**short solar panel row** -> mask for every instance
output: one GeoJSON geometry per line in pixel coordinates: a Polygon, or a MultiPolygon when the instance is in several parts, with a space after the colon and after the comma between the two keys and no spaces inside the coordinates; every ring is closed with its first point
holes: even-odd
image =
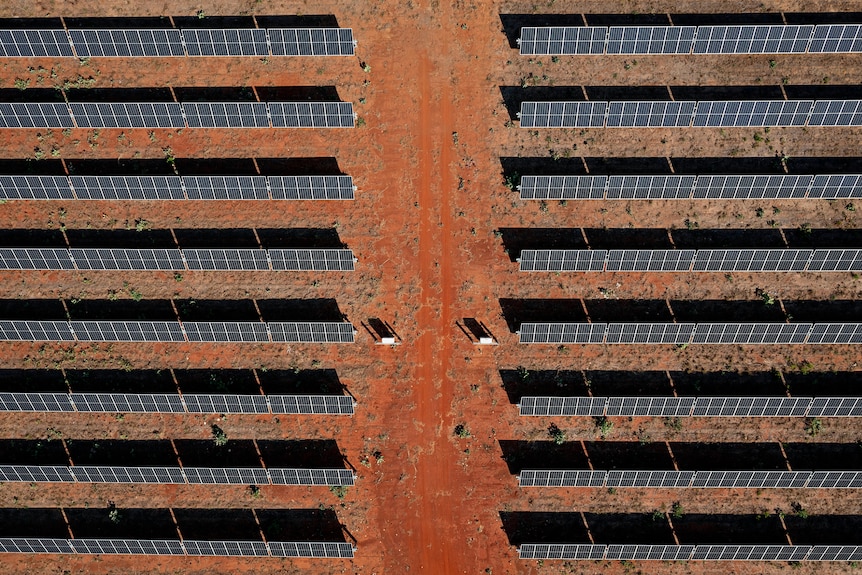
{"type": "Polygon", "coordinates": [[[344,469],[258,468],[145,467],[83,466],[42,466],[0,465],[0,482],[45,482],[175,484],[229,484],[252,485],[264,484],[316,486],[354,486],[355,477],[352,471],[344,469]]]}
{"type": "Polygon", "coordinates": [[[250,395],[178,394],[65,393],[48,393],[2,392],[0,396],[0,412],[96,412],[119,413],[214,413],[237,414],[304,414],[353,415],[355,403],[352,397],[336,395],[250,395]]]}
{"type": "Polygon", "coordinates": [[[0,553],[53,554],[99,554],[154,555],[217,556],[259,556],[325,558],[353,558],[355,550],[350,543],[328,542],[229,541],[110,539],[64,539],[42,538],[0,538],[0,553]]]}
{"type": "Polygon", "coordinates": [[[643,470],[522,470],[518,475],[519,487],[584,487],[607,488],[792,488],[862,488],[862,472],[856,471],[688,471],[643,470]]]}
{"type": "Polygon", "coordinates": [[[192,270],[230,270],[319,271],[353,271],[355,260],[352,250],[338,249],[153,249],[0,248],[0,269],[7,270],[162,270],[169,271],[192,270]]]}
{"type": "Polygon", "coordinates": [[[74,29],[67,31],[60,29],[46,29],[0,30],[0,57],[28,57],[51,56],[87,58],[94,57],[235,56],[354,56],[356,43],[350,28],[282,28],[256,29],[74,29]]]}
{"type": "Polygon", "coordinates": [[[188,322],[154,321],[30,321],[0,320],[0,340],[13,341],[72,341],[105,342],[110,341],[145,342],[282,342],[305,343],[353,343],[355,334],[353,326],[347,322],[188,322]]]}
{"type": "Polygon", "coordinates": [[[665,272],[815,272],[862,271],[862,249],[721,249],[693,250],[669,250],[522,250],[519,259],[520,271],[535,272],[615,272],[638,271],[665,272]]]}
{"type": "Polygon", "coordinates": [[[521,199],[589,200],[686,199],[834,199],[862,197],[862,174],[810,175],[765,175],[699,175],[585,176],[550,176],[528,175],[522,176],[518,187],[521,199]]]}
{"type": "Polygon", "coordinates": [[[684,127],[773,127],[862,126],[862,100],[730,100],[730,101],[564,101],[551,102],[522,101],[518,116],[521,128],[581,128],[684,127]]]}
{"type": "Polygon", "coordinates": [[[862,546],[842,545],[692,545],[604,545],[582,544],[542,544],[524,543],[519,546],[519,559],[561,560],[635,560],[685,561],[694,560],[756,561],[780,561],[784,562],[819,561],[857,561],[862,559],[862,546]]]}
{"type": "Polygon", "coordinates": [[[528,323],[522,323],[518,332],[520,343],[575,344],[673,344],[677,345],[700,344],[862,344],[862,323],[792,323],[788,324],[751,322],[747,323],[528,323]]]}
{"type": "Polygon", "coordinates": [[[521,55],[576,55],[721,54],[784,54],[843,53],[862,52],[862,26],[857,24],[847,25],[729,25],[707,26],[637,26],[523,27],[518,41],[521,55]]]}
{"type": "Polygon", "coordinates": [[[351,102],[138,102],[110,103],[100,102],[71,103],[0,103],[0,128],[229,128],[353,128],[355,117],[351,102]]]}
{"type": "Polygon", "coordinates": [[[16,199],[35,200],[39,199],[80,200],[353,200],[355,189],[352,177],[348,176],[73,176],[46,176],[0,175],[0,199],[11,200],[16,199]]]}
{"type": "Polygon", "coordinates": [[[588,416],[592,417],[609,416],[688,417],[862,417],[862,397],[659,397],[595,397],[523,396],[518,403],[520,416],[588,416]]]}

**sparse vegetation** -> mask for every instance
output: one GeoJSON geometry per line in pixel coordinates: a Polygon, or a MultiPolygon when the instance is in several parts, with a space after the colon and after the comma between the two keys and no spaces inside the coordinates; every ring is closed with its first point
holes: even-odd
{"type": "Polygon", "coordinates": [[[465,424],[457,424],[454,429],[454,435],[462,439],[469,438],[471,435],[469,430],[465,424]]]}
{"type": "Polygon", "coordinates": [[[215,444],[220,447],[226,445],[228,441],[228,437],[224,431],[216,424],[211,424],[211,431],[215,444]]]}
{"type": "Polygon", "coordinates": [[[564,431],[559,428],[556,424],[551,424],[548,428],[548,433],[550,437],[551,437],[555,444],[559,445],[563,444],[566,440],[566,435],[564,431]]]}

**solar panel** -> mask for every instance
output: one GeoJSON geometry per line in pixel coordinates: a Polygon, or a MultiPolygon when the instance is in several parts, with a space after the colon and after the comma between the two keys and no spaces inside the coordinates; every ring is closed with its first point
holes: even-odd
{"type": "Polygon", "coordinates": [[[182,328],[178,322],[118,321],[71,321],[69,324],[77,341],[88,341],[95,342],[118,341],[141,342],[149,341],[156,342],[180,342],[185,341],[182,328]]]}
{"type": "Polygon", "coordinates": [[[778,250],[758,249],[735,249],[731,250],[698,250],[696,258],[694,262],[693,271],[721,272],[726,271],[771,272],[804,271],[812,255],[813,250],[776,249],[778,250]]]}
{"type": "Polygon", "coordinates": [[[519,116],[521,128],[529,128],[604,127],[608,102],[522,102],[519,116]]]}
{"type": "Polygon", "coordinates": [[[355,118],[352,103],[346,102],[269,102],[268,107],[273,127],[330,128],[354,128],[355,118]]]}
{"type": "Polygon", "coordinates": [[[0,410],[5,411],[61,412],[71,412],[75,411],[74,407],[68,394],[56,393],[18,393],[0,393],[0,410]]]}
{"type": "Polygon", "coordinates": [[[274,56],[352,56],[355,52],[355,44],[352,29],[348,28],[289,29],[271,28],[267,30],[272,54],[274,56]]]}
{"type": "Polygon", "coordinates": [[[266,200],[270,198],[267,183],[267,178],[262,176],[184,176],[181,180],[187,198],[191,200],[266,200]]]}
{"type": "Polygon", "coordinates": [[[543,544],[523,543],[518,547],[519,559],[536,559],[541,560],[562,559],[600,560],[604,558],[607,547],[603,545],[579,544],[543,544]]]}
{"type": "Polygon", "coordinates": [[[145,56],[149,57],[164,56],[185,56],[180,30],[173,29],[115,29],[113,30],[70,30],[69,34],[76,54],[79,58],[100,57],[124,57],[145,56]]]}
{"type": "Polygon", "coordinates": [[[271,468],[267,469],[272,484],[281,485],[326,486],[353,486],[355,482],[355,477],[352,470],[346,469],[308,469],[271,468]]]}
{"type": "Polygon", "coordinates": [[[607,250],[522,250],[519,260],[520,271],[553,271],[557,272],[568,271],[604,271],[607,250]]]}
{"type": "Polygon", "coordinates": [[[227,128],[232,127],[255,128],[268,128],[270,124],[267,109],[267,104],[262,102],[184,102],[181,107],[187,123],[190,128],[227,128]]]}
{"type": "Polygon", "coordinates": [[[813,178],[809,175],[718,175],[714,176],[700,175],[697,179],[693,192],[693,198],[698,199],[704,198],[713,199],[796,199],[805,198],[813,178]]]}
{"type": "Polygon", "coordinates": [[[520,416],[601,416],[605,414],[607,398],[603,397],[538,397],[524,396],[519,402],[520,416]]]}
{"type": "Polygon", "coordinates": [[[817,25],[814,31],[812,40],[808,49],[809,53],[833,53],[862,52],[862,26],[857,24],[845,25],[839,25],[832,24],[828,25],[817,25]]]}
{"type": "Polygon", "coordinates": [[[338,249],[270,249],[268,253],[273,270],[314,271],[354,271],[354,255],[352,250],[338,249]]]}
{"type": "Polygon", "coordinates": [[[68,250],[60,248],[0,248],[0,269],[9,270],[73,270],[75,266],[68,250]]]}
{"type": "Polygon", "coordinates": [[[18,321],[0,320],[0,338],[7,341],[74,341],[75,337],[68,322],[62,321],[18,321]]]}
{"type": "Polygon", "coordinates": [[[266,323],[262,322],[183,322],[183,328],[189,342],[270,342],[266,323]]]}
{"type": "Polygon", "coordinates": [[[842,198],[853,198],[862,197],[862,175],[856,174],[845,174],[843,175],[819,175],[813,176],[811,186],[808,193],[808,197],[813,198],[835,199],[842,198]]]}
{"type": "Polygon", "coordinates": [[[692,125],[696,127],[769,127],[804,126],[814,105],[814,101],[800,100],[775,100],[771,101],[697,101],[692,125]]]}
{"type": "Polygon", "coordinates": [[[522,470],[519,474],[519,487],[604,487],[607,472],[603,471],[577,470],[522,470]]]}
{"type": "Polygon", "coordinates": [[[523,27],[518,41],[521,55],[569,55],[604,54],[607,34],[607,28],[603,27],[523,27]]]}
{"type": "Polygon", "coordinates": [[[354,554],[354,549],[351,544],[347,543],[311,542],[276,542],[270,541],[267,543],[270,553],[274,557],[316,557],[339,558],[353,558],[354,554]]]}
{"type": "Polygon", "coordinates": [[[608,254],[607,271],[646,271],[669,272],[685,272],[690,271],[696,254],[695,250],[610,250],[608,254]]]}
{"type": "Polygon", "coordinates": [[[79,103],[73,102],[68,104],[76,125],[81,128],[184,128],[186,125],[180,104],[171,102],[112,103],[96,102],[79,103]]]}
{"type": "Polygon", "coordinates": [[[323,396],[271,395],[267,398],[272,414],[318,414],[341,415],[352,415],[354,411],[354,402],[351,396],[323,396]]]}
{"type": "Polygon", "coordinates": [[[862,416],[862,398],[850,397],[822,397],[818,398],[813,398],[806,415],[809,417],[857,417],[862,416]]]}
{"type": "Polygon", "coordinates": [[[68,396],[74,405],[76,411],[85,412],[132,413],[182,413],[186,412],[181,396],[174,394],[120,394],[98,393],[73,393],[68,396]]]}
{"type": "Polygon", "coordinates": [[[11,128],[70,128],[75,127],[69,112],[69,105],[62,103],[0,103],[0,127],[11,128]]]}
{"type": "Polygon", "coordinates": [[[608,177],[607,199],[690,199],[697,176],[688,176],[612,176],[608,177]]]}
{"type": "Polygon", "coordinates": [[[560,200],[575,199],[603,199],[608,178],[604,176],[547,176],[525,175],[520,178],[519,190],[521,199],[556,199],[560,200]]]}
{"type": "Polygon", "coordinates": [[[72,176],[68,179],[74,191],[74,196],[80,200],[180,200],[185,199],[181,178],[177,176],[72,176]]]}
{"type": "Polygon", "coordinates": [[[68,200],[75,198],[67,178],[63,176],[40,176],[9,175],[0,177],[0,199],[64,199],[68,200]]]}
{"type": "Polygon", "coordinates": [[[697,28],[692,26],[615,26],[608,29],[607,54],[623,54],[627,55],[648,54],[690,54],[697,28]]]}
{"type": "Polygon", "coordinates": [[[612,416],[650,416],[665,417],[690,416],[694,403],[694,398],[688,397],[609,397],[605,415],[612,416]]]}
{"type": "Polygon", "coordinates": [[[808,126],[858,126],[862,125],[862,100],[819,100],[814,103],[813,110],[808,121],[808,126]]]}
{"type": "Polygon", "coordinates": [[[182,253],[189,270],[242,270],[246,271],[263,270],[270,270],[266,250],[256,249],[186,249],[182,253]]]}
{"type": "Polygon", "coordinates": [[[653,323],[609,323],[605,343],[612,344],[688,344],[695,329],[695,324],[653,323]]]}
{"type": "Polygon", "coordinates": [[[353,200],[355,190],[351,176],[269,176],[268,180],[273,200],[353,200]]]}
{"type": "Polygon", "coordinates": [[[61,539],[37,538],[0,538],[0,552],[9,553],[29,553],[44,554],[48,553],[65,554],[70,554],[74,552],[69,540],[61,539]]]}
{"type": "Polygon", "coordinates": [[[658,101],[628,102],[617,101],[608,103],[608,110],[606,122],[606,127],[690,127],[696,103],[692,101],[658,101]]]}
{"type": "Polygon", "coordinates": [[[73,248],[68,251],[79,270],[162,270],[169,271],[186,269],[181,251],[174,249],[87,249],[73,248]]]}
{"type": "Polygon", "coordinates": [[[732,26],[699,26],[697,30],[693,50],[694,54],[785,54],[806,52],[815,27],[811,25],[734,25],[732,26]]]}
{"type": "Polygon", "coordinates": [[[52,56],[69,57],[74,56],[69,38],[65,30],[59,29],[46,29],[44,30],[0,30],[0,56],[11,57],[45,57],[52,56]]]}
{"type": "Polygon", "coordinates": [[[520,343],[603,343],[607,329],[607,324],[601,323],[596,324],[588,323],[579,324],[575,323],[522,323],[518,332],[520,343]]]}
{"type": "Polygon", "coordinates": [[[189,56],[269,56],[266,30],[262,29],[182,29],[181,32],[184,45],[189,56]]]}
{"type": "Polygon", "coordinates": [[[807,271],[859,271],[862,267],[862,250],[850,249],[828,249],[824,250],[814,250],[807,267],[807,271]]]}
{"type": "Polygon", "coordinates": [[[273,342],[314,343],[353,343],[355,331],[351,323],[343,322],[272,322],[268,324],[273,342]]]}

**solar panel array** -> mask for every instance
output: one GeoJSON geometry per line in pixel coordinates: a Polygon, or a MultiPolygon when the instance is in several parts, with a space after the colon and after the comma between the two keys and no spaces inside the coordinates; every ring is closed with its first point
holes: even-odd
{"type": "Polygon", "coordinates": [[[658,127],[755,127],[862,126],[862,100],[730,100],[728,101],[564,101],[550,102],[522,101],[518,116],[521,128],[658,127]]]}
{"type": "Polygon", "coordinates": [[[862,344],[862,323],[793,323],[789,324],[752,322],[748,323],[528,323],[522,323],[518,332],[520,343],[575,344],[674,344],[678,345],[699,344],[862,344]]]}
{"type": "Polygon", "coordinates": [[[0,30],[0,57],[56,56],[85,58],[96,57],[224,56],[353,56],[356,44],[351,28],[274,28],[266,29],[238,28],[234,29],[73,29],[68,31],[60,29],[32,30],[0,30]]]}
{"type": "Polygon", "coordinates": [[[803,199],[808,198],[825,199],[862,198],[862,174],[824,175],[763,175],[647,175],[637,176],[550,176],[528,175],[522,176],[519,187],[521,199],[585,200],[590,199],[624,200],[643,199],[803,199]]]}
{"type": "Polygon", "coordinates": [[[0,538],[0,553],[53,554],[98,554],[151,555],[218,556],[259,556],[325,558],[353,558],[355,550],[350,543],[327,542],[227,541],[171,540],[103,539],[4,538],[0,538]]]}
{"type": "Polygon", "coordinates": [[[553,272],[574,271],[588,272],[593,271],[619,272],[625,271],[680,272],[727,272],[734,271],[757,272],[801,272],[862,271],[862,249],[710,249],[706,250],[523,250],[519,258],[520,271],[549,271],[553,272]]]}
{"type": "Polygon", "coordinates": [[[680,26],[645,26],[523,27],[518,41],[521,55],[603,55],[692,54],[785,54],[862,52],[862,25],[758,25],[680,26]]]}
{"type": "Polygon", "coordinates": [[[210,394],[133,394],[111,393],[48,393],[0,392],[0,411],[11,412],[96,412],[119,413],[213,413],[236,414],[305,414],[350,415],[354,413],[355,402],[351,396],[329,395],[232,395],[210,394]]]}
{"type": "Polygon", "coordinates": [[[0,340],[11,341],[79,341],[102,342],[113,341],[124,342],[281,342],[304,343],[354,343],[355,330],[349,322],[189,322],[153,321],[32,321],[0,320],[0,340]]]}
{"type": "Polygon", "coordinates": [[[687,471],[643,470],[523,470],[518,474],[519,487],[586,487],[609,488],[627,487],[644,488],[828,488],[862,488],[862,472],[856,471],[687,471]]]}
{"type": "Polygon", "coordinates": [[[705,397],[641,396],[619,397],[591,397],[523,396],[518,404],[521,416],[598,416],[704,417],[862,417],[862,397],[735,397],[715,396],[705,397]]]}
{"type": "Polygon", "coordinates": [[[19,199],[108,200],[353,200],[355,190],[352,177],[348,176],[74,176],[48,176],[0,175],[0,199],[9,200],[19,199]]]}
{"type": "Polygon", "coordinates": [[[341,469],[243,468],[160,467],[69,466],[46,466],[0,465],[0,482],[47,482],[177,484],[226,484],[257,485],[262,484],[316,486],[354,486],[355,476],[351,470],[341,469]]]}
{"type": "Polygon", "coordinates": [[[355,260],[352,250],[335,249],[147,249],[14,248],[0,248],[0,269],[10,270],[245,270],[312,271],[353,271],[355,260]]]}
{"type": "Polygon", "coordinates": [[[166,102],[114,103],[96,102],[72,103],[0,103],[0,128],[209,128],[214,127],[277,128],[292,127],[325,128],[353,128],[355,119],[352,103],[348,102],[188,102],[184,103],[166,102]]]}
{"type": "Polygon", "coordinates": [[[526,543],[519,546],[519,559],[561,560],[639,560],[683,561],[696,560],[762,561],[800,562],[805,561],[857,561],[862,559],[862,546],[842,545],[681,545],[604,545],[582,544],[540,544],[526,543]]]}

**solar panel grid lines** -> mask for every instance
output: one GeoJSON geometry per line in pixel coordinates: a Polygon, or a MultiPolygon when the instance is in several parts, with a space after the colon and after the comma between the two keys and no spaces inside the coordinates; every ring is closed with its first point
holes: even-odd
{"type": "Polygon", "coordinates": [[[862,51],[862,27],[858,24],[851,24],[849,25],[820,25],[816,26],[811,42],[808,49],[809,53],[841,53],[858,52],[862,51]]]}
{"type": "Polygon", "coordinates": [[[266,29],[181,29],[183,44],[189,56],[269,56],[270,52],[266,29]]]}
{"type": "Polygon", "coordinates": [[[355,550],[351,544],[338,542],[226,541],[113,539],[65,539],[0,537],[0,552],[7,553],[78,554],[220,556],[260,556],[326,558],[353,558],[355,550]]]}
{"type": "Polygon", "coordinates": [[[521,29],[521,36],[518,40],[521,55],[564,55],[568,54],[573,55],[602,54],[606,52],[607,33],[608,29],[604,27],[526,27],[521,29]]]}
{"type": "Polygon", "coordinates": [[[352,29],[348,28],[304,29],[285,29],[271,28],[267,30],[271,53],[275,56],[351,56],[355,54],[356,43],[354,39],[352,29]]]}
{"type": "Polygon", "coordinates": [[[606,54],[627,54],[631,55],[640,54],[687,54],[691,52],[697,28],[692,26],[613,26],[608,28],[608,38],[606,50],[606,54]]]}
{"type": "Polygon", "coordinates": [[[732,26],[701,26],[697,28],[692,54],[795,54],[807,52],[814,30],[814,25],[734,25],[732,26]]]}
{"type": "Polygon", "coordinates": [[[675,561],[780,561],[784,562],[819,561],[850,561],[862,558],[862,546],[846,545],[644,545],[607,545],[523,543],[518,546],[519,559],[564,560],[596,560],[600,559],[641,561],[648,560],[675,561]]]}
{"type": "Polygon", "coordinates": [[[355,124],[355,116],[352,103],[346,102],[268,102],[268,108],[272,127],[277,128],[289,127],[300,128],[353,128],[355,124]]]}
{"type": "Polygon", "coordinates": [[[613,101],[607,103],[607,113],[605,127],[610,128],[635,127],[690,127],[697,102],[691,101],[613,101]]]}
{"type": "Polygon", "coordinates": [[[69,34],[71,43],[77,57],[81,58],[100,57],[139,57],[143,56],[152,57],[185,56],[185,52],[181,32],[175,29],[132,29],[96,30],[70,29],[69,34]]]}

